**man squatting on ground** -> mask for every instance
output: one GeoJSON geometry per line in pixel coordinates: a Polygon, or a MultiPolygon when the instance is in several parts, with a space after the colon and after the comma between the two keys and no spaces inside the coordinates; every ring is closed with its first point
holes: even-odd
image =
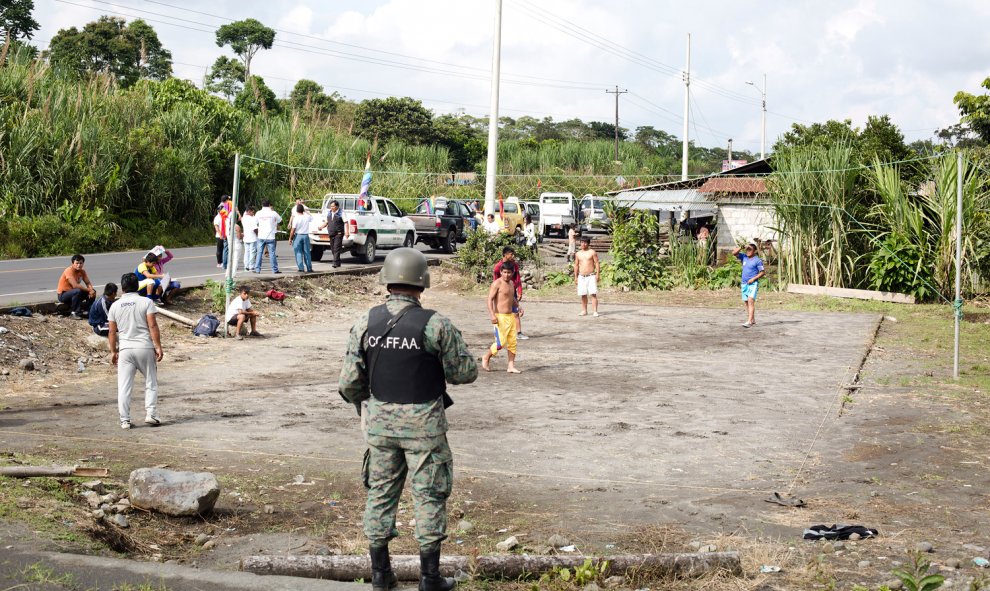
{"type": "Polygon", "coordinates": [[[506,261],[502,263],[500,270],[500,277],[492,282],[489,293],[487,303],[491,321],[495,328],[495,341],[484,355],[482,359],[482,366],[486,371],[490,371],[490,361],[501,349],[506,348],[508,356],[507,373],[521,373],[515,366],[516,349],[517,343],[515,326],[516,308],[521,315],[523,309],[517,308],[515,288],[513,284],[513,276],[516,271],[515,263],[506,261]]]}
{"type": "Polygon", "coordinates": [[[590,248],[590,237],[581,237],[581,250],[575,254],[575,280],[577,287],[577,292],[581,299],[581,309],[580,316],[587,316],[588,298],[591,298],[593,309],[593,316],[598,317],[597,281],[600,271],[600,263],[596,252],[590,248]]]}
{"type": "Polygon", "coordinates": [[[157,364],[163,357],[159,328],[156,321],[157,309],[153,301],[138,294],[139,281],[135,273],[126,273],[121,278],[121,290],[125,293],[110,309],[108,316],[109,326],[109,345],[113,364],[118,366],[118,407],[121,429],[131,429],[130,401],[135,372],[140,371],[145,378],[145,403],[146,415],[145,422],[153,427],[161,424],[157,414],[158,387],[157,380],[157,364]]]}
{"type": "Polygon", "coordinates": [[[732,255],[738,258],[742,263],[741,297],[747,312],[747,321],[741,325],[747,329],[755,324],[755,303],[758,294],[759,280],[766,275],[763,261],[757,254],[758,244],[754,241],[750,241],[745,248],[745,254],[741,254],[739,246],[733,250],[732,255]]]}
{"type": "Polygon", "coordinates": [[[370,547],[373,591],[386,591],[398,585],[391,567],[387,543],[399,534],[394,524],[400,495],[409,471],[416,520],[415,537],[420,546],[420,591],[448,591],[455,586],[453,579],[440,576],[439,568],[441,543],[446,537],[447,501],[453,485],[452,457],[446,437],[447,425],[444,408],[452,403],[446,392],[446,384],[469,384],[477,379],[477,365],[457,328],[446,317],[420,306],[421,293],[431,284],[425,255],[411,248],[400,248],[387,255],[379,279],[390,291],[386,303],[369,310],[352,326],[339,381],[339,394],[355,405],[360,415],[364,400],[367,447],[364,458],[363,477],[368,494],[363,523],[370,547]]]}
{"type": "Polygon", "coordinates": [[[106,284],[102,297],[93,304],[90,308],[88,320],[96,335],[108,337],[109,333],[108,315],[111,307],[116,298],[118,290],[117,285],[111,282],[106,284]]]}

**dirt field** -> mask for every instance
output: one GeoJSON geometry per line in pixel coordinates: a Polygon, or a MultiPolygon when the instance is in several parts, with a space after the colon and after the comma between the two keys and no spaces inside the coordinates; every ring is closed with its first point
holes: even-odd
{"type": "MultiPolygon", "coordinates": [[[[728,292],[713,296],[720,307],[690,308],[604,301],[601,318],[578,317],[575,303],[528,302],[518,360],[522,374],[483,373],[473,385],[450,388],[456,403],[448,412],[457,479],[452,505],[452,544],[485,552],[512,533],[534,551],[553,533],[562,533],[585,554],[684,547],[691,540],[731,547],[766,542],[746,560],[775,560],[797,575],[779,588],[803,588],[801,578],[876,583],[890,579],[890,566],[921,541],[933,542],[941,558],[954,557],[967,564],[979,552],[960,545],[987,546],[987,483],[984,414],[962,415],[968,391],[951,398],[927,397],[908,381],[925,377],[931,360],[898,345],[900,322],[881,322],[882,313],[794,312],[768,301],[753,329],[740,328],[741,312],[728,292]],[[839,549],[829,566],[806,566],[819,546],[798,541],[804,528],[815,523],[856,523],[880,529],[882,538],[839,549]],[[774,490],[803,498],[809,506],[798,510],[763,502],[774,490]],[[462,515],[476,526],[471,532],[457,532],[453,526],[462,515]],[[854,381],[865,358],[862,383],[854,381]]],[[[216,472],[225,486],[217,515],[203,522],[135,515],[133,536],[150,535],[160,541],[162,557],[232,568],[240,556],[254,553],[359,551],[361,502],[358,473],[363,444],[355,411],[335,393],[341,355],[353,317],[384,296],[369,279],[339,278],[310,283],[282,281],[290,297],[284,306],[257,301],[266,339],[199,340],[176,327],[166,328],[166,357],[159,369],[161,428],[147,428],[140,423],[141,393],[135,397],[136,429],[123,433],[117,425],[113,368],[73,338],[61,340],[62,353],[42,333],[85,335],[86,327],[56,318],[46,322],[2,318],[14,334],[39,333],[37,347],[48,373],[18,371],[9,349],[3,360],[10,373],[0,384],[0,449],[27,458],[111,466],[114,481],[124,483],[131,468],[156,465],[216,472]],[[203,530],[223,541],[209,553],[191,547],[190,540],[203,530]],[[75,371],[78,357],[93,358],[82,373],[75,371]]],[[[482,297],[443,274],[423,303],[451,317],[479,357],[491,339],[482,297]]],[[[776,588],[773,578],[751,575],[747,588],[776,588]]],[[[205,310],[203,303],[189,300],[180,306],[192,317],[205,310]]],[[[399,539],[399,551],[414,549],[409,535],[399,539]]],[[[6,348],[21,350],[9,333],[2,336],[6,348]]],[[[504,358],[495,358],[494,369],[504,369],[504,358]]]]}

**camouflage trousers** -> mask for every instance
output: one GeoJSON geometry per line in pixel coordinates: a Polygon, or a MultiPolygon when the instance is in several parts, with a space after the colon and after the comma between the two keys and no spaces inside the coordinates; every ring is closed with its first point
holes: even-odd
{"type": "Polygon", "coordinates": [[[452,455],[445,435],[417,438],[404,438],[369,435],[363,465],[363,478],[368,494],[363,523],[365,534],[372,546],[383,546],[399,534],[395,526],[396,514],[401,493],[408,474],[414,505],[415,537],[422,550],[428,552],[439,549],[441,543],[446,537],[447,514],[446,501],[452,491],[453,477],[452,455]]]}

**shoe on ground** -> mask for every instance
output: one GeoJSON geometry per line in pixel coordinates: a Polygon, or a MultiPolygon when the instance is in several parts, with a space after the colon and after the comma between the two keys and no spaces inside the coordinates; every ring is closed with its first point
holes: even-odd
{"type": "Polygon", "coordinates": [[[530,337],[520,332],[521,333],[517,333],[517,339],[522,340],[528,340],[530,337]]]}
{"type": "Polygon", "coordinates": [[[236,336],[236,340],[239,340],[237,341],[243,340],[244,337],[239,332],[236,336]]]}
{"type": "Polygon", "coordinates": [[[579,316],[586,316],[587,314],[587,312],[582,312],[577,315],[579,316]]]}
{"type": "Polygon", "coordinates": [[[275,270],[277,271],[273,271],[273,274],[281,274],[281,271],[275,270]]]}
{"type": "Polygon", "coordinates": [[[70,318],[78,320],[83,318],[83,315],[79,312],[70,312],[69,317],[70,315],[70,318]]]}
{"type": "Polygon", "coordinates": [[[130,421],[121,421],[120,425],[121,429],[128,430],[132,428],[132,425],[130,421]]]}
{"type": "Polygon", "coordinates": [[[254,337],[259,338],[264,336],[259,332],[257,331],[253,331],[248,333],[249,338],[250,337],[254,337]]]}
{"type": "Polygon", "coordinates": [[[741,326],[745,328],[749,328],[753,325],[751,323],[747,322],[746,322],[741,325],[741,326]]]}
{"type": "Polygon", "coordinates": [[[598,312],[594,312],[593,315],[593,317],[599,317],[599,313],[598,312]]]}
{"type": "Polygon", "coordinates": [[[158,417],[152,415],[148,415],[145,419],[145,423],[151,426],[160,426],[162,423],[158,417]]]}

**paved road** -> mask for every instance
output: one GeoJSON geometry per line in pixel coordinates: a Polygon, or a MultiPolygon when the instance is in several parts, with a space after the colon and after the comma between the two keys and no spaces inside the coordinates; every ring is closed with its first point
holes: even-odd
{"type": "MultiPolygon", "coordinates": [[[[15,304],[38,304],[56,301],[55,287],[61,273],[70,263],[70,256],[61,256],[29,259],[0,260],[0,306],[9,306],[15,304]]],[[[215,246],[171,249],[175,257],[166,267],[173,279],[181,282],[184,288],[201,285],[208,279],[221,280],[224,276],[224,271],[216,266],[215,246]]],[[[107,282],[119,283],[121,274],[136,269],[146,251],[86,254],[85,269],[99,292],[107,282]]],[[[276,251],[283,276],[297,273],[292,250],[288,242],[278,242],[276,251]]],[[[328,251],[324,256],[324,262],[314,262],[313,267],[315,272],[329,272],[331,256],[328,251]]],[[[363,266],[345,253],[341,258],[344,269],[363,266]]],[[[416,247],[426,252],[430,258],[445,258],[449,256],[435,251],[429,251],[421,244],[416,247]]],[[[259,274],[248,273],[251,278],[275,277],[267,272],[259,274]]],[[[376,260],[383,260],[388,251],[380,251],[376,260]]],[[[239,269],[235,278],[245,277],[244,270],[239,269]]],[[[266,259],[264,269],[270,272],[270,265],[266,259]]]]}

